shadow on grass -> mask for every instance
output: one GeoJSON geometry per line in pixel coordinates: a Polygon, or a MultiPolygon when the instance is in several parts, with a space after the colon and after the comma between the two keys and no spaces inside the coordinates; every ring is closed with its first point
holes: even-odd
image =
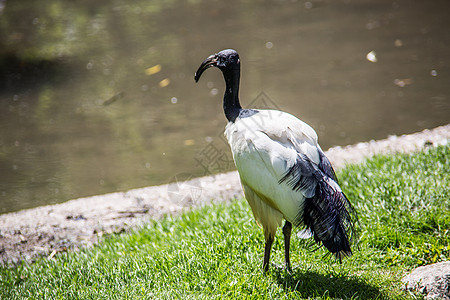
{"type": "Polygon", "coordinates": [[[272,271],[272,275],[279,285],[280,284],[286,292],[298,292],[303,298],[311,298],[324,296],[328,296],[332,298],[348,299],[352,298],[365,299],[370,299],[383,298],[383,295],[378,288],[367,284],[361,279],[355,278],[351,278],[344,276],[328,276],[311,271],[298,270],[294,270],[292,274],[288,274],[284,269],[274,268],[272,271]]]}

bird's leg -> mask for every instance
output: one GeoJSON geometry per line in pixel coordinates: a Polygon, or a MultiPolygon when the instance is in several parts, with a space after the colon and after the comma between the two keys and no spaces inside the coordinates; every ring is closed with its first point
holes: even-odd
{"type": "Polygon", "coordinates": [[[268,273],[267,272],[269,268],[269,263],[271,250],[272,244],[275,238],[269,235],[266,239],[265,243],[264,258],[263,267],[264,273],[268,273]]]}
{"type": "Polygon", "coordinates": [[[290,239],[291,235],[292,225],[289,221],[286,220],[284,225],[283,228],[284,241],[285,259],[285,267],[288,272],[291,272],[290,255],[290,239]]]}

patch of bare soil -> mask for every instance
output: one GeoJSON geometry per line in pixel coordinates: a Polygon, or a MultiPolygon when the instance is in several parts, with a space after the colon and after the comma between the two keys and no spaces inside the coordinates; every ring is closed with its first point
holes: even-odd
{"type": "MultiPolygon", "coordinates": [[[[61,252],[69,250],[75,250],[95,244],[105,235],[128,231],[146,222],[160,218],[167,214],[176,214],[186,210],[216,202],[230,201],[237,197],[243,197],[238,175],[236,171],[227,173],[159,186],[155,186],[127,191],[72,200],[61,204],[46,206],[0,215],[0,262],[4,265],[14,265],[23,260],[32,261],[37,257],[44,256],[51,258],[61,252]]],[[[417,151],[425,147],[447,144],[450,139],[450,124],[433,129],[408,135],[398,136],[392,136],[383,140],[366,142],[344,147],[335,147],[328,150],[326,154],[336,168],[340,168],[347,164],[360,163],[365,159],[376,154],[382,154],[417,151]]]]}

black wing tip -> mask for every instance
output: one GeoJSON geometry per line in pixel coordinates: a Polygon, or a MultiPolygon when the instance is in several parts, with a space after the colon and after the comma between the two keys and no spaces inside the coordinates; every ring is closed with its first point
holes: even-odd
{"type": "Polygon", "coordinates": [[[311,228],[316,242],[322,245],[340,261],[344,258],[352,255],[351,246],[355,242],[356,234],[354,224],[355,223],[356,213],[351,204],[343,192],[335,190],[328,185],[326,181],[320,181],[316,187],[315,196],[306,200],[303,219],[307,226],[311,228]]]}
{"type": "Polygon", "coordinates": [[[318,170],[307,156],[303,154],[299,154],[296,161],[293,166],[289,168],[289,169],[284,175],[277,183],[282,184],[284,181],[289,186],[295,191],[298,191],[311,188],[315,188],[314,187],[319,179],[320,175],[318,174],[319,170],[318,170]]]}
{"type": "Polygon", "coordinates": [[[313,194],[311,197],[306,196],[303,211],[298,216],[297,221],[293,224],[303,224],[312,231],[316,243],[324,247],[340,261],[344,258],[352,255],[351,246],[356,238],[356,234],[354,224],[357,220],[357,216],[356,212],[345,194],[328,183],[330,179],[337,183],[337,178],[331,165],[324,155],[323,156],[319,165],[314,164],[306,155],[299,154],[295,163],[279,181],[279,184],[285,183],[295,191],[303,191],[304,195],[313,194]]]}
{"type": "Polygon", "coordinates": [[[348,250],[342,250],[338,252],[334,253],[335,258],[340,262],[341,264],[343,259],[351,257],[353,254],[351,250],[350,249],[348,250]]]}

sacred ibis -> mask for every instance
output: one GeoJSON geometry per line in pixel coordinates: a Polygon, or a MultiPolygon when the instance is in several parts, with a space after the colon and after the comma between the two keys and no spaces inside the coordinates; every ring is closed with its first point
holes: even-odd
{"type": "Polygon", "coordinates": [[[211,67],[217,67],[222,71],[226,84],[223,102],[224,113],[228,121],[225,131],[241,181],[245,196],[256,220],[264,229],[265,243],[263,266],[264,271],[268,271],[271,249],[277,229],[285,218],[283,229],[285,260],[285,269],[291,270],[289,253],[292,225],[305,227],[303,235],[307,232],[317,243],[324,246],[339,259],[352,254],[350,244],[353,233],[354,212],[349,201],[340,188],[331,164],[319,146],[316,132],[307,124],[288,113],[275,110],[243,109],[239,101],[240,63],[239,54],[234,50],[228,49],[212,55],[202,62],[195,75],[196,83],[204,71],[211,67]]]}

